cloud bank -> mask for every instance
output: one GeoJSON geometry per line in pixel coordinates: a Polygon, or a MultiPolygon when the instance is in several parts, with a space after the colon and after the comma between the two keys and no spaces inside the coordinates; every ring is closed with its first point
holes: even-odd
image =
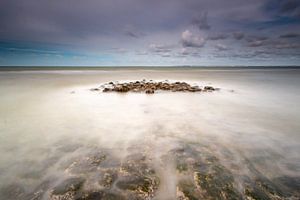
{"type": "MultiPolygon", "coordinates": [[[[29,65],[36,65],[51,64],[52,59],[54,64],[72,64],[72,57],[83,57],[86,61],[77,64],[100,65],[147,65],[151,64],[158,65],[213,65],[221,62],[225,65],[254,64],[260,64],[244,56],[248,52],[254,49],[264,52],[268,52],[269,57],[274,58],[272,63],[268,60],[261,59],[262,64],[284,64],[289,65],[300,63],[299,49],[300,37],[300,4],[298,0],[255,0],[251,1],[235,0],[185,0],[154,0],[150,1],[144,0],[88,0],[84,1],[78,0],[70,1],[60,1],[46,0],[42,1],[30,0],[1,0],[0,5],[0,65],[12,65],[23,62],[29,65]],[[58,53],[49,53],[46,58],[45,51],[53,51],[58,53]],[[123,49],[121,53],[111,49],[123,49]],[[28,59],[35,55],[39,59],[28,59]],[[28,51],[28,49],[35,49],[35,51],[28,51]],[[226,56],[222,53],[226,52],[226,56]]],[[[257,54],[258,59],[263,54],[257,54]]]]}

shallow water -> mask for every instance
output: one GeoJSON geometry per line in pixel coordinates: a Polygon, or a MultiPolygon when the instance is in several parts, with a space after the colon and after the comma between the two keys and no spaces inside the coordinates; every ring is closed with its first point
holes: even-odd
{"type": "Polygon", "coordinates": [[[88,70],[0,71],[0,199],[75,199],[86,195],[85,199],[171,199],[253,199],[300,198],[300,89],[300,69],[255,69],[239,70],[163,69],[119,69],[117,70],[88,70]],[[110,81],[142,80],[141,79],[185,81],[192,84],[209,85],[222,89],[211,93],[183,93],[161,92],[151,95],[132,93],[122,94],[93,92],[89,89],[110,81]],[[67,190],[69,196],[57,189],[72,177],[81,178],[77,187],[67,190]]]}

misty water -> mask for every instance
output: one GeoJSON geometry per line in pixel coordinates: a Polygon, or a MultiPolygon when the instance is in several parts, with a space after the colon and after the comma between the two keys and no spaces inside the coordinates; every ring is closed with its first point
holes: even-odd
{"type": "Polygon", "coordinates": [[[300,69],[168,69],[124,69],[80,70],[0,71],[0,199],[162,199],[300,199],[300,69]],[[109,81],[129,81],[142,79],[182,81],[202,86],[210,85],[221,89],[217,91],[204,93],[166,92],[161,91],[151,95],[142,93],[103,93],[89,90],[109,81]]]}

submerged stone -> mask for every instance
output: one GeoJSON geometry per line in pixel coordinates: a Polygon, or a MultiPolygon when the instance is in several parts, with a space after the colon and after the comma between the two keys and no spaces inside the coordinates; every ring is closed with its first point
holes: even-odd
{"type": "Polygon", "coordinates": [[[21,185],[17,184],[10,184],[6,186],[2,188],[1,187],[0,193],[0,197],[4,199],[23,199],[25,194],[25,190],[21,185]]]}
{"type": "Polygon", "coordinates": [[[195,186],[193,182],[188,180],[182,180],[178,183],[177,188],[177,193],[176,195],[178,200],[195,200],[202,199],[201,193],[200,192],[195,186]]]}
{"type": "Polygon", "coordinates": [[[102,173],[101,177],[99,181],[99,184],[107,188],[110,188],[115,181],[117,180],[118,176],[117,172],[112,170],[109,170],[107,171],[103,173],[102,173]]]}
{"type": "Polygon", "coordinates": [[[127,176],[129,177],[124,177],[116,183],[116,186],[121,189],[124,190],[129,190],[134,192],[144,197],[149,197],[154,196],[154,193],[158,187],[159,182],[158,179],[159,178],[154,177],[136,176],[127,176]]]}
{"type": "Polygon", "coordinates": [[[75,177],[64,180],[62,183],[53,188],[52,195],[61,195],[71,191],[75,191],[79,190],[85,181],[85,179],[80,177],[75,177]]]}
{"type": "Polygon", "coordinates": [[[96,191],[98,192],[93,192],[82,194],[81,195],[76,197],[75,200],[124,200],[126,199],[123,195],[107,191],[96,191]]]}

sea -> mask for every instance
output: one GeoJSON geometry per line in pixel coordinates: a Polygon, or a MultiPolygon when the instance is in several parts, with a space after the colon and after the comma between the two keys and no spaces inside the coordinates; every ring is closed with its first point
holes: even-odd
{"type": "Polygon", "coordinates": [[[54,68],[33,68],[20,67],[16,68],[0,68],[0,200],[35,199],[150,199],[156,200],[187,199],[300,199],[300,68],[290,67],[156,67],[54,68]],[[202,87],[212,86],[220,90],[209,92],[181,92],[157,91],[153,94],[137,93],[122,93],[91,91],[91,89],[109,82],[119,83],[144,80],[150,81],[183,82],[202,87]]]}

